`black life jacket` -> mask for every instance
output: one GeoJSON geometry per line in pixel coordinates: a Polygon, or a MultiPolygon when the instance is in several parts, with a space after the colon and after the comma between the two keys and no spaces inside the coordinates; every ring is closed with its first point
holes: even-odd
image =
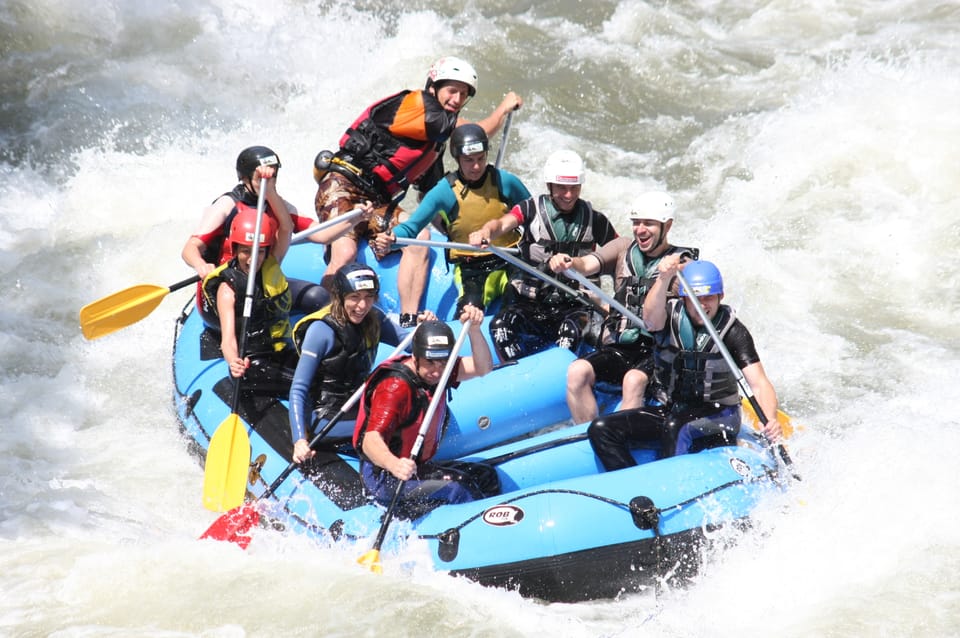
{"type": "MultiPolygon", "coordinates": [[[[289,314],[292,307],[292,298],[287,281],[278,262],[269,254],[256,276],[253,295],[253,304],[246,328],[247,337],[246,350],[241,356],[253,356],[282,351],[287,347],[290,334],[289,314]]],[[[235,292],[234,311],[237,331],[241,329],[246,295],[247,277],[239,268],[236,259],[222,264],[205,278],[202,283],[205,308],[217,317],[217,291],[221,283],[227,282],[235,292]]]]}
{"type": "Polygon", "coordinates": [[[330,351],[319,362],[310,387],[310,394],[314,399],[314,409],[323,409],[328,413],[339,410],[356,389],[362,385],[373,366],[377,348],[377,341],[368,342],[364,335],[362,326],[348,322],[343,326],[330,315],[330,305],[299,320],[293,330],[293,342],[299,352],[309,326],[315,321],[322,321],[334,331],[334,342],[330,351]]]}
{"type": "MultiPolygon", "coordinates": [[[[671,300],[667,325],[655,335],[655,356],[657,381],[668,399],[680,407],[697,406],[706,403],[714,403],[727,406],[738,405],[740,401],[737,377],[730,369],[719,348],[704,326],[695,327],[686,312],[682,299],[671,300]]],[[[722,304],[712,322],[722,340],[736,320],[734,311],[728,306],[722,304]]]]}

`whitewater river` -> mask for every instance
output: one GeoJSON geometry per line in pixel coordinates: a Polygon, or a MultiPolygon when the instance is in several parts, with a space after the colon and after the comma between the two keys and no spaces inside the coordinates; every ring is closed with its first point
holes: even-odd
{"type": "Polygon", "coordinates": [[[0,5],[0,431],[0,636],[29,636],[585,636],[923,636],[960,636],[960,391],[960,266],[960,11],[957,4],[922,0],[765,2],[596,0],[284,1],[1,0],[0,5]],[[558,147],[578,150],[590,165],[583,194],[628,233],[627,202],[645,189],[668,189],[679,202],[673,242],[697,246],[725,271],[729,301],[752,331],[784,407],[803,428],[789,443],[804,480],[791,494],[760,509],[757,533],[711,561],[690,588],[573,605],[548,605],[433,573],[412,557],[390,562],[379,578],[356,566],[357,548],[325,548],[264,530],[247,551],[196,538],[216,517],[201,506],[202,469],[188,451],[173,413],[170,354],[175,319],[190,293],[173,293],[145,320],[92,343],[79,333],[78,311],[84,304],[137,283],[168,285],[192,275],[178,254],[204,206],[233,185],[235,154],[250,144],[268,144],[281,156],[280,191],[303,210],[312,211],[312,162],[369,103],[399,89],[421,87],[430,62],[449,52],[468,58],[480,72],[480,90],[464,114],[479,119],[510,89],[526,100],[514,119],[505,164],[538,193],[543,159],[558,147]]]}

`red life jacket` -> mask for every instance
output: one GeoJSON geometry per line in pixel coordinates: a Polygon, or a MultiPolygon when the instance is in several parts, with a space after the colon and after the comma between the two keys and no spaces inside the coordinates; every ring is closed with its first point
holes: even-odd
{"type": "MultiPolygon", "coordinates": [[[[409,458],[433,394],[433,389],[425,385],[417,374],[404,364],[411,355],[401,355],[385,361],[376,368],[368,379],[362,396],[353,437],[353,444],[361,458],[366,458],[362,451],[362,443],[369,426],[383,436],[391,452],[401,458],[409,458]],[[389,422],[371,424],[369,407],[375,392],[378,402],[389,401],[394,412],[402,405],[410,402],[411,408],[406,414],[395,414],[395,419],[389,422]]],[[[417,460],[418,464],[428,461],[435,455],[447,425],[448,415],[446,398],[443,398],[427,431],[417,460]]]]}
{"type": "Polygon", "coordinates": [[[364,171],[362,178],[354,180],[360,188],[368,189],[368,185],[376,190],[375,195],[385,202],[419,181],[441,155],[444,144],[456,126],[457,114],[445,111],[433,95],[426,91],[413,91],[405,90],[369,106],[346,131],[340,141],[340,158],[364,171]]]}

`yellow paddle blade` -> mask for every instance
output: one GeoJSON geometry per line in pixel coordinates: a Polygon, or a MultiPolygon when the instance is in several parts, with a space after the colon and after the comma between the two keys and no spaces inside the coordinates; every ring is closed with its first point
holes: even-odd
{"type": "Polygon", "coordinates": [[[357,562],[361,565],[367,568],[372,572],[378,574],[382,574],[383,570],[380,560],[380,551],[372,548],[360,557],[357,562]]]}
{"type": "Polygon", "coordinates": [[[248,433],[244,424],[235,412],[223,421],[213,435],[207,452],[203,491],[203,506],[212,511],[224,512],[240,506],[244,500],[249,469],[251,451],[248,433]]]}
{"type": "Polygon", "coordinates": [[[126,289],[84,306],[79,313],[82,332],[85,338],[92,340],[117,331],[142,319],[155,309],[169,292],[169,288],[147,284],[143,284],[126,289]]]}
{"type": "MultiPolygon", "coordinates": [[[[744,415],[751,426],[756,430],[761,430],[761,424],[753,408],[748,399],[742,398],[742,405],[744,415]]],[[[795,428],[792,423],[789,415],[778,409],[778,420],[781,424],[782,434],[784,439],[789,438],[793,433],[795,428]]]]}

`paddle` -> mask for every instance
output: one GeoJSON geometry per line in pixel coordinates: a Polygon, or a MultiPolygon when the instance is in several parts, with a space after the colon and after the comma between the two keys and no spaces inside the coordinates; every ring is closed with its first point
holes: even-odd
{"type": "Polygon", "coordinates": [[[575,280],[595,295],[602,301],[617,310],[627,318],[633,322],[639,327],[643,328],[644,326],[642,319],[628,308],[606,293],[592,282],[585,276],[572,268],[567,268],[564,272],[565,275],[575,280]]]}
{"type": "Polygon", "coordinates": [[[538,270],[520,259],[516,258],[510,253],[519,253],[519,249],[513,248],[503,248],[487,244],[482,247],[474,246],[470,244],[442,241],[424,240],[397,237],[395,243],[427,246],[443,248],[469,250],[477,252],[489,252],[496,255],[505,261],[516,266],[547,283],[556,287],[588,304],[579,293],[568,286],[538,270]]]}
{"type": "MultiPolygon", "coordinates": [[[[199,274],[167,287],[145,284],[137,285],[115,293],[82,307],[79,314],[82,333],[87,340],[94,340],[126,327],[146,317],[158,306],[166,295],[170,293],[200,281],[199,274]]],[[[362,214],[362,210],[357,209],[292,235],[291,243],[300,243],[315,233],[362,214]]]]}
{"type": "MultiPolygon", "coordinates": [[[[243,375],[235,379],[234,390],[231,402],[231,413],[220,425],[214,433],[207,450],[203,491],[203,506],[214,511],[226,511],[238,506],[244,501],[250,458],[250,444],[246,427],[238,415],[238,411],[243,375]]],[[[252,311],[255,282],[257,278],[261,228],[265,204],[265,194],[267,186],[267,177],[261,180],[250,265],[247,279],[244,304],[239,333],[238,356],[243,359],[247,342],[247,327],[252,311]]]]}
{"type": "MultiPolygon", "coordinates": [[[[764,413],[754,395],[752,389],[726,347],[716,329],[703,308],[693,289],[686,280],[682,272],[678,270],[677,277],[687,293],[699,317],[722,356],[727,365],[736,378],[738,385],[753,409],[754,413],[764,426],[770,421],[764,413]]],[[[783,443],[777,445],[777,451],[786,466],[792,469],[793,463],[783,443]]],[[[800,480],[800,476],[794,471],[793,478],[800,480]]],[[[770,441],[764,438],[770,446],[770,441]]]]}
{"type": "MultiPolygon", "coordinates": [[[[201,535],[199,539],[211,539],[235,543],[245,550],[251,539],[250,530],[259,523],[260,514],[256,507],[256,502],[269,498],[298,466],[297,462],[291,462],[286,468],[255,501],[245,503],[221,516],[201,535]]],[[[311,450],[315,447],[359,400],[362,395],[365,386],[361,385],[349,398],[333,418],[325,424],[309,443],[311,450]]],[[[388,359],[394,357],[407,348],[413,339],[415,331],[411,330],[396,348],[388,355],[388,359]]]]}
{"type": "Polygon", "coordinates": [[[498,151],[495,162],[495,168],[499,169],[502,163],[503,158],[505,155],[505,151],[507,146],[508,136],[515,108],[508,113],[505,121],[501,138],[501,142],[498,151]]]}
{"type": "MultiPolygon", "coordinates": [[[[464,325],[451,352],[450,356],[439,380],[428,408],[422,422],[412,449],[410,458],[416,461],[428,430],[441,400],[444,395],[447,382],[453,370],[458,361],[457,356],[468,333],[471,323],[469,319],[464,325]]],[[[357,562],[375,573],[382,574],[382,566],[380,562],[380,550],[404,485],[406,481],[399,481],[387,510],[372,548],[361,556],[357,562]]]]}

